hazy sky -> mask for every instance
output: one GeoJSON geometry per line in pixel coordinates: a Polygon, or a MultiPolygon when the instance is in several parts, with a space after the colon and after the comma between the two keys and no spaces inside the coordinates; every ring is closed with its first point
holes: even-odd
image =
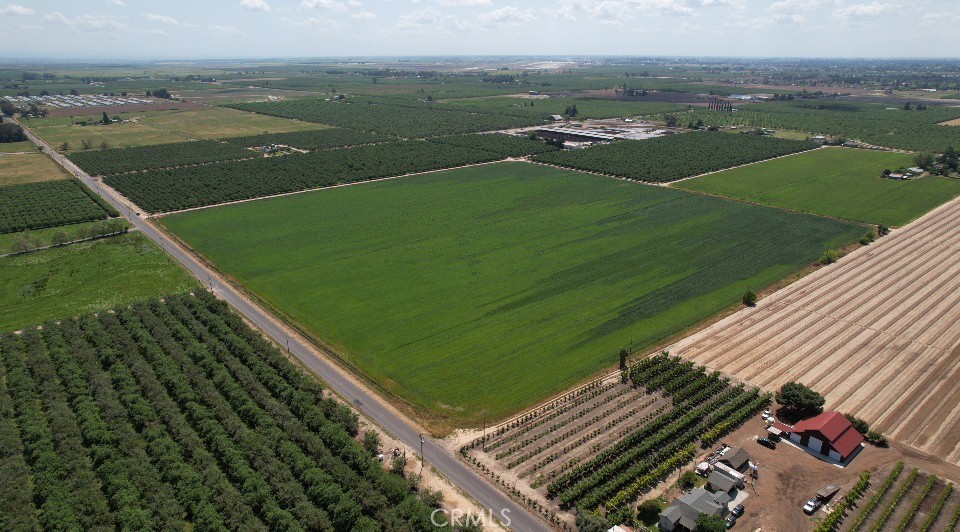
{"type": "Polygon", "coordinates": [[[568,55],[613,54],[617,55],[882,56],[960,57],[960,0],[790,0],[768,1],[744,0],[283,0],[20,0],[14,4],[0,0],[0,56],[90,59],[135,58],[220,58],[305,57],[345,55],[568,55]]]}

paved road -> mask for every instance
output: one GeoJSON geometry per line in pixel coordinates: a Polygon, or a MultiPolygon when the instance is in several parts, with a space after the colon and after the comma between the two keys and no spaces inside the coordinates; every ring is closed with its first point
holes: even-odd
{"type": "MultiPolygon", "coordinates": [[[[68,170],[112,205],[138,229],[154,241],[198,279],[280,345],[288,345],[291,353],[303,362],[331,387],[376,423],[402,441],[410,448],[418,451],[420,447],[420,434],[413,424],[387,406],[380,397],[360,387],[337,366],[299,335],[291,334],[264,310],[253,304],[190,253],[179,246],[169,237],[139,215],[135,207],[113,190],[103,185],[25,128],[28,137],[68,170]]],[[[424,454],[427,462],[496,516],[509,515],[512,529],[523,531],[543,530],[550,528],[456,458],[453,454],[432,438],[425,437],[424,454]]]]}

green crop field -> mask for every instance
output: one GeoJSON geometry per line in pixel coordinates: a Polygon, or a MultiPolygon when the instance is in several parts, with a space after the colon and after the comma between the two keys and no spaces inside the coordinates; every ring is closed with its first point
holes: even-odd
{"type": "Polygon", "coordinates": [[[734,113],[701,109],[693,109],[674,114],[680,124],[701,121],[707,126],[724,126],[762,127],[841,136],[880,146],[918,151],[922,150],[940,152],[950,146],[960,146],[960,129],[938,125],[942,122],[958,118],[960,107],[932,107],[922,111],[916,110],[908,111],[882,104],[865,104],[846,102],[816,102],[794,101],[740,105],[734,113]]]}
{"type": "Polygon", "coordinates": [[[827,148],[721,172],[677,183],[676,187],[828,216],[870,223],[901,226],[960,194],[960,180],[932,176],[910,181],[898,181],[881,177],[882,171],[912,165],[912,156],[903,154],[843,148],[827,148]]]}
{"type": "Polygon", "coordinates": [[[438,430],[477,421],[484,409],[494,418],[505,416],[615,364],[619,347],[645,348],[739,301],[745,289],[765,287],[817,259],[824,250],[843,246],[862,234],[863,226],[710,197],[525,163],[501,163],[165,216],[163,223],[228,273],[338,351],[367,376],[419,408],[423,420],[438,430]]]}
{"type": "Polygon", "coordinates": [[[24,326],[98,310],[143,299],[186,290],[195,285],[191,278],[148,239],[137,233],[37,252],[15,257],[0,257],[0,330],[12,330],[24,326]]]}
{"type": "Polygon", "coordinates": [[[36,151],[36,145],[30,141],[22,141],[20,142],[12,142],[0,143],[0,153],[13,153],[32,152],[36,151]]]}

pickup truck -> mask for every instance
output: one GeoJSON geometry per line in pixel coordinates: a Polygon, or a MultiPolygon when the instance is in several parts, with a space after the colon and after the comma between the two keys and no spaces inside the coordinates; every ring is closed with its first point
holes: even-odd
{"type": "Polygon", "coordinates": [[[812,514],[816,512],[824,502],[829,500],[840,491],[840,487],[832,484],[823,488],[817,492],[815,497],[807,501],[803,508],[804,512],[808,514],[812,514]]]}
{"type": "Polygon", "coordinates": [[[819,509],[822,504],[821,500],[815,497],[807,501],[803,508],[804,512],[811,515],[819,509]]]}

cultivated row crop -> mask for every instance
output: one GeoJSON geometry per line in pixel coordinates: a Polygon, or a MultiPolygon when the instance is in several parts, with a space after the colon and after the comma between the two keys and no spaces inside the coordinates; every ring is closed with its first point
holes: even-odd
{"type": "Polygon", "coordinates": [[[949,146],[960,146],[960,127],[939,125],[939,123],[960,117],[960,111],[955,107],[930,107],[923,111],[909,110],[882,104],[868,104],[829,102],[805,102],[781,102],[742,106],[734,113],[703,110],[693,110],[674,114],[681,124],[702,121],[707,126],[732,126],[797,130],[814,134],[841,136],[880,146],[910,150],[925,150],[941,152],[949,146]]]}
{"type": "Polygon", "coordinates": [[[906,494],[910,489],[916,480],[919,474],[919,470],[915,467],[905,480],[903,484],[894,495],[892,499],[884,508],[871,529],[874,532],[879,532],[883,530],[886,524],[906,494]]]}
{"type": "Polygon", "coordinates": [[[862,496],[862,495],[869,486],[871,473],[868,471],[861,474],[857,482],[851,489],[835,507],[832,511],[816,528],[816,532],[832,532],[839,529],[839,527],[846,515],[847,510],[853,506],[862,496]]]}
{"type": "Polygon", "coordinates": [[[920,508],[933,488],[937,480],[936,476],[931,475],[927,480],[921,491],[914,500],[907,513],[903,518],[897,528],[897,532],[905,532],[910,526],[920,509],[920,508]]]}
{"type": "Polygon", "coordinates": [[[234,108],[268,115],[314,122],[408,138],[412,138],[496,130],[534,125],[545,122],[542,118],[522,117],[492,113],[474,113],[425,105],[416,106],[396,105],[386,100],[374,98],[353,98],[345,100],[303,99],[274,102],[257,102],[234,104],[234,108]]]}
{"type": "Polygon", "coordinates": [[[862,508],[860,512],[850,528],[851,531],[855,532],[861,528],[871,513],[879,504],[889,489],[891,489],[904,468],[904,464],[900,461],[887,477],[884,482],[878,489],[876,493],[862,508]]]}
{"type": "Polygon", "coordinates": [[[741,385],[732,388],[716,374],[708,375],[703,368],[664,353],[644,360],[628,369],[626,375],[636,386],[643,386],[649,394],[661,389],[666,394],[684,391],[691,385],[698,386],[709,393],[687,395],[688,399],[650,421],[637,431],[550,483],[547,489],[548,494],[557,497],[563,506],[592,509],[604,503],[608,511],[616,511],[635,498],[642,488],[648,487],[663,475],[663,463],[674,463],[675,456],[687,456],[687,447],[704,437],[713,440],[735,428],[748,417],[769,404],[770,396],[755,389],[747,390],[741,385]],[[722,386],[711,386],[710,382],[722,383],[722,386]],[[705,383],[704,376],[711,380],[705,383]]]}
{"type": "Polygon", "coordinates": [[[551,164],[649,182],[666,182],[811,149],[817,146],[813,142],[797,141],[752,135],[742,135],[706,131],[681,134],[639,141],[622,141],[581,150],[557,152],[536,156],[535,160],[551,164]]]}
{"type": "Polygon", "coordinates": [[[953,492],[954,486],[953,484],[948,482],[944,489],[938,498],[934,506],[930,511],[927,518],[919,529],[922,532],[926,532],[930,530],[941,514],[943,510],[947,500],[953,492]]]}
{"type": "Polygon", "coordinates": [[[197,167],[187,167],[132,174],[109,176],[104,181],[149,212],[164,212],[282,193],[459,166],[496,160],[502,157],[489,152],[423,141],[413,140],[335,150],[231,162],[197,167]]]}
{"type": "Polygon", "coordinates": [[[412,494],[404,478],[387,472],[351,437],[358,431],[355,415],[335,401],[323,397],[322,388],[212,296],[200,294],[176,296],[27,329],[21,334],[0,334],[0,441],[4,457],[4,481],[0,486],[0,513],[7,529],[373,530],[384,522],[397,529],[429,529],[430,508],[412,494]]]}
{"type": "Polygon", "coordinates": [[[257,156],[257,153],[241,148],[236,145],[209,140],[199,140],[199,141],[187,142],[76,152],[67,157],[91,175],[107,175],[139,170],[146,170],[237,159],[257,156]]]}
{"type": "Polygon", "coordinates": [[[103,219],[117,215],[116,211],[75,179],[59,180],[11,185],[0,187],[0,234],[103,219]]]}
{"type": "Polygon", "coordinates": [[[664,102],[629,101],[599,98],[560,97],[552,96],[548,98],[530,100],[513,97],[505,97],[447,100],[437,105],[464,111],[489,113],[494,112],[501,114],[544,119],[555,114],[562,115],[573,107],[577,108],[577,119],[598,119],[618,117],[627,117],[684,111],[687,106],[664,102]]]}
{"type": "MultiPolygon", "coordinates": [[[[603,511],[609,520],[619,522],[628,518],[638,497],[694,458],[698,442],[705,445],[732,430],[770,403],[771,396],[743,385],[731,386],[727,378],[684,360],[663,353],[638,362],[625,370],[619,384],[611,383],[582,389],[580,395],[563,398],[564,407],[551,404],[519,426],[512,425],[499,429],[486,444],[485,456],[499,461],[522,478],[530,478],[534,490],[545,485],[546,498],[555,500],[562,508],[580,511],[603,511]],[[627,418],[640,423],[611,437],[612,429],[627,418]],[[535,458],[533,465],[525,464],[535,458]]],[[[481,448],[482,440],[478,439],[462,448],[461,455],[484,471],[489,471],[486,462],[471,454],[481,448]]],[[[545,502],[525,499],[534,511],[545,512],[545,502]]]]}

